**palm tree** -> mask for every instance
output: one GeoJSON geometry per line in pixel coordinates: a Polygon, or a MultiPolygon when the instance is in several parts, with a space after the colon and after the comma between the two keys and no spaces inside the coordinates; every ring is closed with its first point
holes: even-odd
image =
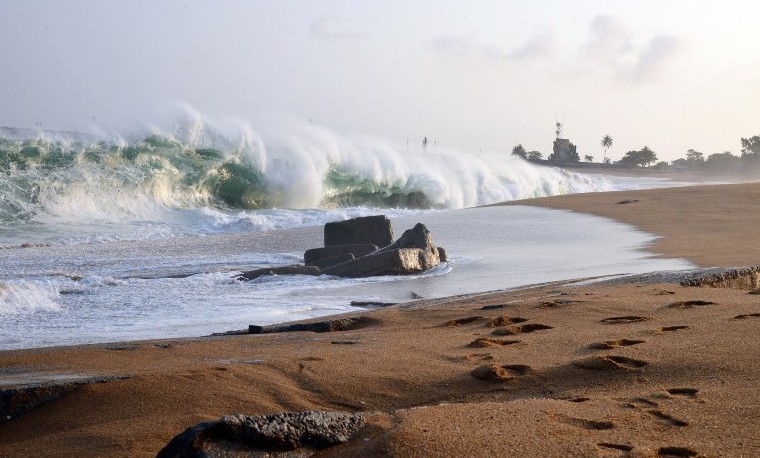
{"type": "Polygon", "coordinates": [[[612,146],[613,142],[613,139],[608,135],[606,135],[602,138],[601,145],[604,148],[605,152],[604,157],[606,163],[607,160],[607,155],[608,149],[612,146]]]}

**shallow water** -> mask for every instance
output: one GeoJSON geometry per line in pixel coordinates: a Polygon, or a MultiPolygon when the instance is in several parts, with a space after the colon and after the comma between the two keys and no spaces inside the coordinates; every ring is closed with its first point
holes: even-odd
{"type": "Polygon", "coordinates": [[[3,329],[0,348],[5,349],[199,335],[245,328],[250,324],[266,324],[350,311],[352,300],[394,302],[409,300],[413,293],[428,298],[507,288],[555,280],[693,267],[683,260],[653,258],[641,249],[654,238],[612,220],[564,211],[516,206],[427,212],[392,219],[397,235],[420,221],[429,227],[437,244],[446,248],[452,261],[422,275],[349,280],[330,277],[264,277],[251,282],[234,281],[235,272],[266,266],[291,264],[301,261],[304,250],[322,245],[322,227],[314,227],[242,234],[214,234],[126,242],[85,243],[34,248],[0,250],[0,321],[3,329]]]}

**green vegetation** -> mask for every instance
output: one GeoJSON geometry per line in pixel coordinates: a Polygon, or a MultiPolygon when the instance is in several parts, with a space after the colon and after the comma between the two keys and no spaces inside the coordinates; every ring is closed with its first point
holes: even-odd
{"type": "Polygon", "coordinates": [[[742,159],[756,159],[760,158],[760,136],[757,135],[750,138],[741,138],[741,143],[742,159]]]}
{"type": "Polygon", "coordinates": [[[657,161],[656,153],[646,146],[645,146],[640,150],[627,152],[624,156],[618,163],[624,165],[639,167],[645,167],[657,161]]]}
{"type": "Polygon", "coordinates": [[[606,135],[602,138],[601,143],[601,145],[604,149],[604,163],[608,164],[611,162],[610,161],[607,157],[608,151],[610,147],[611,147],[613,143],[613,139],[610,135],[606,135]]]}
{"type": "Polygon", "coordinates": [[[693,149],[689,149],[686,154],[686,161],[690,164],[690,168],[698,168],[705,161],[703,153],[697,151],[693,149]]]}
{"type": "Polygon", "coordinates": [[[512,148],[512,155],[518,156],[524,159],[527,159],[527,154],[528,154],[526,150],[521,143],[517,145],[512,148]]]}
{"type": "Polygon", "coordinates": [[[735,172],[742,168],[742,158],[735,156],[731,152],[727,151],[723,153],[718,153],[710,155],[704,163],[701,168],[706,170],[720,172],[735,172]]]}
{"type": "Polygon", "coordinates": [[[760,170],[760,136],[756,135],[749,138],[741,138],[741,156],[733,155],[729,150],[722,153],[711,154],[706,159],[704,154],[694,149],[687,150],[684,160],[689,170],[700,170],[712,172],[727,172],[752,171],[760,170]]]}
{"type": "Polygon", "coordinates": [[[542,153],[540,153],[540,152],[535,150],[528,153],[527,158],[533,160],[538,160],[542,159],[542,153]]]}

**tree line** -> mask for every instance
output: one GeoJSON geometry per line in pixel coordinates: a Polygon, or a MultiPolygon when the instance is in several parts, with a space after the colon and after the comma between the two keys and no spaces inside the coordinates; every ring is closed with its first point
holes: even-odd
{"type": "Polygon", "coordinates": [[[703,153],[693,149],[687,150],[684,160],[687,167],[692,170],[720,171],[721,172],[736,172],[743,169],[760,167],[760,135],[756,135],[748,138],[741,138],[741,155],[737,156],[728,151],[712,154],[706,157],[703,153]]]}
{"type": "MultiPolygon", "coordinates": [[[[737,171],[748,166],[760,168],[760,134],[747,138],[741,138],[741,156],[735,156],[729,151],[713,154],[706,157],[703,153],[693,149],[688,150],[683,160],[688,168],[692,170],[737,171]]],[[[663,161],[659,162],[656,154],[649,146],[645,146],[640,149],[626,152],[620,160],[614,163],[630,167],[651,167],[654,163],[656,168],[668,168],[668,163],[663,161]]],[[[527,159],[537,160],[542,158],[542,154],[538,151],[527,151],[521,143],[512,148],[512,154],[527,159]]],[[[600,144],[604,150],[604,156],[603,163],[608,164],[612,163],[606,154],[613,143],[612,136],[604,135],[600,144]]],[[[584,155],[585,162],[593,162],[593,155],[584,155]]],[[[576,154],[572,157],[573,161],[579,162],[581,158],[576,154]]],[[[553,159],[553,153],[548,159],[553,159]]]]}

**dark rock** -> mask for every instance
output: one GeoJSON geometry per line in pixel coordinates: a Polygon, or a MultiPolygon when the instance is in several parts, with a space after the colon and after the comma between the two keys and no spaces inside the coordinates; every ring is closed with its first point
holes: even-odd
{"type": "Polygon", "coordinates": [[[440,263],[439,250],[433,243],[430,233],[423,224],[418,223],[415,227],[404,232],[398,240],[382,249],[363,257],[327,268],[323,270],[323,274],[345,277],[355,278],[386,275],[406,275],[419,273],[434,267],[440,263]]]}
{"type": "Polygon", "coordinates": [[[706,286],[711,287],[719,287],[754,290],[760,286],[760,266],[752,266],[743,268],[729,268],[707,269],[700,271],[695,275],[686,278],[680,282],[682,286],[702,287],[706,286]]]}
{"type": "Polygon", "coordinates": [[[346,262],[351,261],[355,259],[354,255],[350,253],[346,253],[341,255],[331,257],[321,258],[306,265],[313,266],[317,267],[322,270],[326,269],[333,266],[346,262]]]}
{"type": "Polygon", "coordinates": [[[447,253],[445,249],[441,247],[437,247],[439,256],[440,262],[448,262],[448,258],[447,253]]]}
{"type": "Polygon", "coordinates": [[[394,306],[398,304],[394,302],[369,301],[351,301],[350,304],[351,306],[362,307],[385,307],[394,306]]]}
{"type": "Polygon", "coordinates": [[[431,234],[424,224],[418,222],[412,229],[406,230],[398,240],[380,250],[379,252],[390,251],[398,249],[413,248],[420,249],[428,253],[437,260],[436,264],[440,261],[438,249],[433,243],[431,234]]]}
{"type": "Polygon", "coordinates": [[[343,245],[339,245],[327,246],[323,248],[316,248],[308,250],[304,253],[304,261],[306,265],[316,265],[315,262],[321,259],[339,256],[347,254],[351,254],[356,258],[364,256],[377,250],[378,246],[374,244],[347,244],[343,245]]]}
{"type": "Polygon", "coordinates": [[[323,270],[323,274],[351,278],[358,278],[387,275],[406,275],[420,273],[438,265],[438,257],[417,248],[406,248],[380,252],[330,267],[323,270]]]}
{"type": "Polygon", "coordinates": [[[271,415],[250,417],[241,414],[226,416],[214,421],[204,422],[189,428],[175,437],[158,453],[157,458],[243,456],[263,457],[284,456],[310,456],[319,450],[346,442],[364,426],[365,421],[362,415],[331,412],[308,411],[297,413],[288,412],[271,415]],[[287,452],[295,450],[302,452],[295,455],[287,452]]]}
{"type": "Polygon", "coordinates": [[[258,325],[249,325],[248,334],[254,334],[276,333],[287,332],[315,332],[319,333],[340,331],[353,330],[362,328],[379,323],[376,319],[364,316],[357,317],[341,318],[336,319],[316,322],[302,323],[280,324],[262,326],[258,325]]]}
{"type": "Polygon", "coordinates": [[[361,217],[343,221],[326,223],[324,229],[324,243],[325,247],[338,245],[357,244],[373,244],[379,247],[383,247],[393,242],[393,232],[390,220],[384,215],[373,216],[361,217]]]}
{"type": "Polygon", "coordinates": [[[313,266],[293,265],[288,265],[290,266],[270,267],[244,272],[235,278],[238,280],[252,280],[262,276],[275,275],[310,275],[317,276],[321,274],[321,270],[317,267],[313,266]]]}

